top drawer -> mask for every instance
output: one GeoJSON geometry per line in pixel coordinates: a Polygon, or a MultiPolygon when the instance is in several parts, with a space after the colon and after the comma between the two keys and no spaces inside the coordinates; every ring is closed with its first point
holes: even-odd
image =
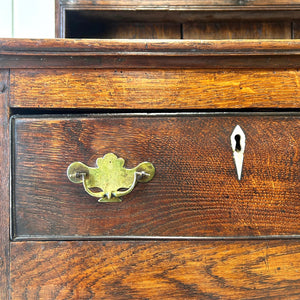
{"type": "Polygon", "coordinates": [[[299,90],[300,74],[298,69],[283,70],[263,69],[191,69],[184,65],[180,68],[158,69],[130,69],[126,68],[110,69],[76,69],[72,70],[38,69],[11,69],[10,104],[12,108],[50,108],[93,109],[97,108],[106,109],[196,109],[222,109],[245,108],[300,108],[300,95],[299,90]]]}
{"type": "Polygon", "coordinates": [[[199,114],[153,115],[123,115],[67,117],[13,117],[12,122],[12,213],[13,237],[20,239],[32,238],[55,239],[73,238],[130,237],[142,236],[147,237],[212,237],[290,235],[300,235],[300,191],[299,187],[300,173],[299,155],[300,141],[300,114],[259,115],[199,114]],[[82,186],[70,182],[67,177],[67,168],[72,162],[80,161],[94,168],[96,159],[111,152],[125,159],[127,168],[131,168],[145,161],[152,162],[156,169],[155,177],[146,184],[139,183],[132,192],[124,197],[121,203],[98,203],[96,198],[88,196],[82,186]],[[230,137],[236,125],[240,125],[246,137],[242,180],[238,181],[230,141],[230,137]]]}

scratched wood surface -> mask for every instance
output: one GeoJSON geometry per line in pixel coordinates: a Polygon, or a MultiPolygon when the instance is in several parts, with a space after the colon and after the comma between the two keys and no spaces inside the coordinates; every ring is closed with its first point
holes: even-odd
{"type": "Polygon", "coordinates": [[[214,109],[219,108],[223,109],[238,108],[300,108],[299,82],[300,74],[298,69],[290,70],[228,70],[196,70],[192,69],[146,70],[117,69],[113,70],[29,70],[17,69],[11,71],[10,105],[13,107],[42,108],[99,108],[132,109],[214,109]]]}
{"type": "Polygon", "coordinates": [[[258,115],[230,116],[213,114],[209,115],[122,117],[115,116],[83,118],[16,118],[13,125],[14,155],[13,181],[14,237],[25,238],[31,236],[56,236],[61,239],[65,236],[146,236],[244,236],[287,235],[300,234],[299,185],[300,174],[299,170],[300,124],[299,115],[258,115]],[[122,203],[97,203],[97,199],[87,195],[81,184],[70,183],[66,175],[67,166],[75,161],[80,161],[94,168],[97,159],[110,151],[126,160],[126,167],[131,168],[144,161],[151,161],[156,169],[156,176],[147,184],[138,184],[122,203]],[[233,130],[238,123],[246,134],[246,146],[242,180],[238,182],[229,139],[233,130]]]}
{"type": "Polygon", "coordinates": [[[12,299],[140,299],[292,299],[299,299],[300,293],[300,246],[299,241],[239,241],[195,242],[191,241],[173,242],[52,242],[24,242],[12,243],[11,247],[12,255],[11,273],[12,289],[12,299]]]}
{"type": "Polygon", "coordinates": [[[0,299],[4,300],[9,299],[8,293],[9,289],[9,175],[9,155],[8,151],[9,147],[8,126],[8,107],[7,109],[8,100],[9,70],[0,70],[0,159],[1,163],[0,174],[1,181],[0,182],[0,248],[0,299]]]}

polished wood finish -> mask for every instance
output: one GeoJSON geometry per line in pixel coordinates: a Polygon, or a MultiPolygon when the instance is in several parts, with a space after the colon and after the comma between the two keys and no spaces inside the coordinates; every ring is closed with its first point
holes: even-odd
{"type": "Polygon", "coordinates": [[[203,241],[165,242],[34,242],[12,243],[12,299],[163,299],[210,299],[298,299],[300,286],[300,246],[298,241],[223,241],[207,242],[203,241]]]}
{"type": "Polygon", "coordinates": [[[300,195],[300,163],[298,154],[300,142],[300,115],[261,115],[251,114],[246,116],[224,115],[179,115],[173,116],[166,115],[148,117],[136,116],[125,117],[111,115],[97,118],[15,118],[13,124],[13,165],[13,203],[14,237],[25,238],[37,236],[136,236],[216,236],[220,237],[231,236],[300,235],[300,212],[298,202],[300,195]],[[70,182],[66,175],[67,166],[75,161],[80,161],[94,168],[97,158],[112,152],[128,161],[127,165],[130,169],[143,161],[151,161],[157,170],[154,178],[147,184],[138,184],[134,191],[127,195],[122,203],[97,203],[98,199],[88,196],[82,186],[70,182]],[[238,123],[246,134],[246,146],[242,180],[238,182],[229,138],[238,123]]]}
{"type": "Polygon", "coordinates": [[[138,70],[124,69],[86,70],[29,70],[17,69],[11,71],[11,98],[10,103],[11,107],[44,108],[95,108],[118,109],[209,109],[258,108],[299,108],[300,98],[299,88],[300,74],[298,70],[256,70],[231,70],[175,69],[164,70],[158,69],[144,69],[138,70]],[[84,79],[84,85],[78,83],[84,79]]]}
{"type": "Polygon", "coordinates": [[[8,124],[9,113],[8,106],[9,77],[9,70],[0,70],[0,159],[1,163],[0,174],[1,181],[0,190],[0,256],[0,299],[9,299],[9,201],[9,176],[8,178],[9,170],[9,152],[6,150],[9,149],[8,124]]]}

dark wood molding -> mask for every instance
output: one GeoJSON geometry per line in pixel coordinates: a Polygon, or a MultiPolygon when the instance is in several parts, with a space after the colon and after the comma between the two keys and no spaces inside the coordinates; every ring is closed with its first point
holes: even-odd
{"type": "Polygon", "coordinates": [[[248,56],[277,55],[300,55],[300,40],[188,40],[184,41],[180,40],[121,40],[77,39],[0,39],[0,55],[52,55],[72,55],[77,56],[88,55],[95,56],[104,54],[111,55],[136,55],[183,56],[187,55],[192,56],[218,56],[222,55],[239,56],[247,55],[248,56]]]}
{"type": "Polygon", "coordinates": [[[9,67],[14,68],[54,68],[86,67],[93,68],[173,68],[177,67],[202,68],[295,68],[300,67],[300,40],[222,40],[218,41],[180,40],[90,40],[58,39],[54,40],[0,39],[0,67],[5,68],[9,67]]]}

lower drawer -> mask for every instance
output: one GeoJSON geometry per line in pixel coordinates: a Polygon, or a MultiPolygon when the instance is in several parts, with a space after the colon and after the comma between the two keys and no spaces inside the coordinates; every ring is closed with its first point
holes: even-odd
{"type": "Polygon", "coordinates": [[[24,117],[16,116],[12,118],[12,239],[68,239],[155,237],[234,237],[284,235],[300,235],[300,168],[299,159],[300,137],[300,114],[200,114],[119,115],[61,116],[24,117]],[[155,177],[149,183],[138,183],[131,193],[123,197],[123,201],[114,203],[99,203],[85,192],[82,185],[72,183],[67,176],[67,168],[73,162],[78,161],[95,168],[96,159],[107,153],[112,153],[125,159],[125,167],[132,168],[144,161],[149,161],[156,167],[155,177]],[[236,125],[241,126],[246,138],[242,176],[238,181],[230,137],[236,125]]]}
{"type": "Polygon", "coordinates": [[[11,275],[12,299],[155,299],[278,299],[299,300],[300,282],[300,246],[299,241],[272,241],[188,241],[156,242],[152,241],[104,242],[100,241],[86,242],[77,241],[69,242],[16,242],[11,244],[11,275]]]}

